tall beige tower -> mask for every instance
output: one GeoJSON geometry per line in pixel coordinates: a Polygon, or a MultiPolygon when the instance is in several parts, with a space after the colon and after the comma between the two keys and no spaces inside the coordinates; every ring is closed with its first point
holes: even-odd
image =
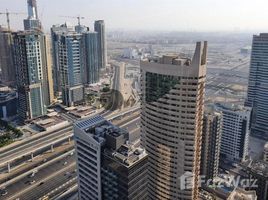
{"type": "Polygon", "coordinates": [[[141,128],[142,132],[142,141],[149,155],[149,193],[150,199],[159,200],[197,199],[198,195],[198,184],[200,165],[203,114],[204,106],[204,92],[206,73],[207,43],[197,42],[195,52],[192,59],[178,56],[166,56],[143,60],[141,62],[142,113],[141,118],[142,124],[141,128]],[[186,180],[182,179],[186,174],[190,180],[191,184],[186,186],[189,189],[185,189],[182,183],[186,180]]]}
{"type": "Polygon", "coordinates": [[[51,45],[51,39],[47,34],[45,37],[46,54],[47,73],[48,92],[48,96],[49,104],[52,104],[54,100],[54,92],[52,72],[52,66],[53,64],[52,60],[51,45]]]}

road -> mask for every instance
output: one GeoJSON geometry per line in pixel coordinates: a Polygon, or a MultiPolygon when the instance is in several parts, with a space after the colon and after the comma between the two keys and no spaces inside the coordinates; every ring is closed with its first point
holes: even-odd
{"type": "MultiPolygon", "coordinates": [[[[62,138],[66,136],[72,136],[72,127],[68,127],[63,129],[44,136],[44,137],[36,139],[21,145],[10,150],[2,153],[1,152],[0,165],[3,165],[1,166],[8,164],[6,163],[22,157],[25,155],[29,154],[34,151],[41,146],[43,146],[62,138]]],[[[41,134],[43,133],[38,133],[41,134]]]]}
{"type": "Polygon", "coordinates": [[[27,176],[21,179],[14,184],[12,184],[6,187],[8,194],[5,196],[0,197],[0,200],[10,200],[18,198],[21,200],[34,200],[44,196],[60,185],[62,185],[76,176],[74,172],[75,168],[75,158],[74,153],[72,156],[68,156],[59,161],[57,161],[48,166],[41,169],[31,178],[27,176]],[[31,185],[29,182],[33,180],[36,182],[31,185]],[[65,175],[66,171],[70,173],[70,175],[65,175]]]}

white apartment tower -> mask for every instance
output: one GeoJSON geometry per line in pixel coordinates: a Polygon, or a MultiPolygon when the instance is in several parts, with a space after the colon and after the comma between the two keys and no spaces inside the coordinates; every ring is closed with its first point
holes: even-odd
{"type": "Polygon", "coordinates": [[[206,74],[207,52],[207,42],[197,42],[193,58],[192,59],[179,56],[171,56],[167,55],[141,61],[141,88],[142,92],[141,103],[141,119],[142,141],[149,156],[149,199],[160,200],[198,199],[198,181],[200,168],[201,146],[202,129],[204,106],[204,95],[206,74]],[[192,174],[191,180],[193,185],[191,189],[185,189],[181,187],[181,176],[186,174],[192,174]]]}
{"type": "Polygon", "coordinates": [[[237,162],[244,161],[248,154],[249,132],[249,124],[250,118],[251,108],[247,107],[230,104],[217,104],[217,109],[221,111],[223,116],[222,133],[220,153],[221,155],[221,159],[226,159],[237,162]]]}

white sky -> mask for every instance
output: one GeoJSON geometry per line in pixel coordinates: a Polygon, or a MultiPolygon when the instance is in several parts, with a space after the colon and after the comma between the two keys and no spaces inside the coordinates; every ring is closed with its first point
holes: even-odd
{"type": "MultiPolygon", "coordinates": [[[[39,16],[45,29],[49,29],[52,24],[62,23],[65,21],[76,23],[75,19],[60,17],[58,16],[71,16],[80,15],[86,17],[82,22],[86,25],[91,25],[95,19],[104,19],[108,29],[143,30],[184,31],[268,31],[268,0],[37,0],[39,16]]],[[[27,0],[0,0],[0,12],[4,11],[6,8],[14,12],[27,12],[27,0]]],[[[11,16],[11,24],[13,29],[22,28],[22,20],[25,16],[11,16]]],[[[0,25],[5,25],[6,21],[4,15],[0,15],[0,25]]]]}

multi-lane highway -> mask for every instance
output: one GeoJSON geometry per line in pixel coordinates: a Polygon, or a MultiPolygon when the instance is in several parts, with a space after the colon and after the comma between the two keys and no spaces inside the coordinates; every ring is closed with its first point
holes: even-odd
{"type": "MultiPolygon", "coordinates": [[[[52,144],[56,144],[57,142],[61,142],[71,137],[72,137],[72,127],[70,126],[54,132],[53,132],[49,134],[43,135],[43,137],[33,138],[19,145],[13,147],[12,149],[6,150],[3,152],[1,152],[0,162],[0,166],[6,165],[9,163],[13,162],[13,161],[22,157],[26,155],[28,155],[42,149],[43,148],[47,147],[52,144]]],[[[38,134],[42,135],[42,132],[38,134]]]]}
{"type": "MultiPolygon", "coordinates": [[[[72,181],[75,185],[76,176],[75,169],[75,159],[74,154],[70,152],[70,153],[63,156],[60,160],[56,159],[52,160],[50,164],[45,167],[41,168],[42,169],[35,170],[35,173],[31,173],[23,178],[19,180],[14,184],[9,185],[4,189],[8,192],[7,195],[0,197],[0,200],[5,199],[10,199],[10,200],[19,198],[21,200],[35,200],[47,195],[49,192],[52,196],[53,193],[50,193],[59,186],[63,185],[70,180],[75,179],[72,181]]],[[[59,191],[55,191],[55,195],[56,193],[59,191]]],[[[70,183],[71,186],[71,182],[70,183]]]]}

